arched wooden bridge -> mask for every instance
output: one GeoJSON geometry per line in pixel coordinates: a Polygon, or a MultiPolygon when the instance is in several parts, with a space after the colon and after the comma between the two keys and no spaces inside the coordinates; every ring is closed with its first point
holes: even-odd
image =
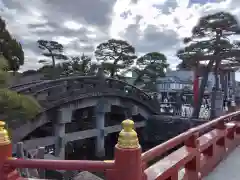
{"type": "Polygon", "coordinates": [[[204,179],[209,180],[222,180],[220,179],[236,180],[240,178],[239,164],[240,126],[239,120],[240,118],[240,110],[213,120],[189,130],[143,153],[139,143],[137,135],[133,128],[134,124],[132,120],[126,120],[122,122],[123,128],[119,135],[118,141],[115,147],[115,153],[114,160],[106,161],[66,160],[32,160],[14,159],[10,157],[12,153],[10,140],[6,131],[3,127],[5,123],[1,122],[0,137],[0,180],[28,180],[25,178],[20,177],[17,168],[39,168],[55,170],[75,170],[95,172],[100,171],[105,172],[105,179],[110,180],[196,180],[204,179]]]}
{"type": "Polygon", "coordinates": [[[106,100],[108,104],[123,107],[128,110],[131,115],[136,112],[147,118],[147,116],[160,113],[159,103],[158,103],[157,99],[149,95],[142,90],[123,81],[105,77],[99,73],[95,76],[82,76],[66,77],[54,80],[47,80],[31,82],[26,84],[20,84],[9,88],[22,94],[33,96],[39,102],[42,107],[42,111],[35,117],[33,121],[25,120],[17,120],[13,121],[8,125],[13,129],[12,134],[14,142],[20,141],[29,134],[39,127],[54,121],[50,114],[57,114],[56,117],[60,116],[61,109],[66,109],[68,108],[73,110],[80,109],[87,107],[97,107],[98,102],[101,98],[106,100]]]}

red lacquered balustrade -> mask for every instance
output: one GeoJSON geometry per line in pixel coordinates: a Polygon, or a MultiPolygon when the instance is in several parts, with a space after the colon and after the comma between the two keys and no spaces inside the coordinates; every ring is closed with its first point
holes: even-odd
{"type": "Polygon", "coordinates": [[[218,164],[224,158],[235,148],[240,144],[239,138],[240,130],[239,117],[240,119],[240,112],[234,112],[216,119],[208,122],[195,128],[193,128],[143,153],[139,144],[137,134],[134,130],[134,122],[130,120],[126,120],[122,122],[123,129],[119,135],[118,141],[115,147],[115,153],[114,160],[110,161],[94,161],[72,160],[33,160],[15,159],[11,158],[12,149],[11,148],[11,144],[6,131],[3,127],[5,123],[1,123],[0,136],[0,180],[27,180],[24,178],[20,177],[16,169],[19,168],[38,168],[58,170],[82,170],[95,172],[100,171],[105,172],[105,179],[110,180],[176,180],[180,179],[189,180],[199,180],[208,175],[218,164]]]}

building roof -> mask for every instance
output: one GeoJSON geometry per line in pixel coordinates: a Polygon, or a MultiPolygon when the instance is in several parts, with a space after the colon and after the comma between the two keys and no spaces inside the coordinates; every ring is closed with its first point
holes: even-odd
{"type": "Polygon", "coordinates": [[[172,83],[187,84],[191,84],[192,82],[192,80],[188,79],[181,79],[181,77],[175,76],[165,76],[167,77],[159,78],[157,81],[157,83],[172,83]]]}
{"type": "Polygon", "coordinates": [[[182,70],[178,70],[176,71],[170,71],[166,73],[166,76],[175,76],[179,78],[180,80],[185,81],[193,81],[194,77],[194,72],[192,71],[182,70]]]}

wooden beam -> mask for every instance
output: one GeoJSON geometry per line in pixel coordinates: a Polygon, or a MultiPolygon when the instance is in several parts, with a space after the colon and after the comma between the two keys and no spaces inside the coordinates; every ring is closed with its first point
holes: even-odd
{"type": "MultiPolygon", "coordinates": [[[[33,149],[35,149],[39,147],[43,147],[53,145],[55,142],[56,137],[54,136],[47,136],[49,137],[38,138],[24,141],[24,149],[28,150],[33,149]]],[[[67,133],[64,138],[65,138],[66,142],[67,142],[84,139],[94,137],[98,135],[98,129],[88,129],[90,130],[79,131],[77,132],[67,133]]],[[[105,127],[105,133],[108,134],[121,131],[122,128],[121,125],[114,125],[116,126],[111,126],[105,127]]],[[[143,121],[141,122],[136,122],[135,125],[136,128],[144,127],[145,126],[145,122],[143,121]]]]}

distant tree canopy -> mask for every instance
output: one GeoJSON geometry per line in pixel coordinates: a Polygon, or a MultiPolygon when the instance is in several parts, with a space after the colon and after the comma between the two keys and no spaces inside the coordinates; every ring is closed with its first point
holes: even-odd
{"type": "MultiPolygon", "coordinates": [[[[41,108],[37,101],[31,97],[25,95],[21,95],[14,91],[12,91],[6,88],[7,78],[8,80],[7,71],[9,70],[8,66],[7,61],[3,56],[0,56],[0,104],[1,108],[0,110],[0,114],[5,116],[5,120],[9,122],[12,120],[30,120],[33,118],[40,112],[41,108]]],[[[10,125],[11,127],[11,123],[9,123],[10,125]]]]}
{"type": "Polygon", "coordinates": [[[167,59],[165,55],[161,53],[157,52],[150,52],[141,57],[137,59],[136,64],[137,65],[133,70],[137,75],[137,77],[135,81],[134,80],[134,85],[136,85],[139,83],[147,83],[144,81],[144,77],[146,77],[151,83],[156,82],[157,78],[160,77],[164,77],[165,75],[166,69],[168,68],[169,64],[167,63],[167,59]]]}
{"type": "Polygon", "coordinates": [[[135,59],[137,58],[135,54],[135,48],[127,42],[123,40],[111,39],[106,42],[104,42],[100,44],[96,47],[95,54],[97,60],[102,63],[102,65],[106,72],[112,77],[119,75],[120,70],[121,70],[125,69],[129,67],[133,64],[135,59]]]}
{"type": "Polygon", "coordinates": [[[182,60],[177,66],[176,68],[179,70],[192,70],[195,65],[193,65],[189,63],[184,60],[182,60]]]}
{"type": "Polygon", "coordinates": [[[27,76],[36,74],[38,72],[35,70],[26,70],[28,71],[24,71],[22,74],[23,76],[27,76]]]}
{"type": "MultiPolygon", "coordinates": [[[[68,58],[63,53],[64,48],[63,45],[55,41],[43,40],[38,40],[37,43],[38,43],[38,47],[43,50],[43,52],[42,54],[47,57],[51,57],[53,70],[52,74],[53,76],[51,77],[55,78],[56,74],[55,70],[56,62],[57,58],[59,60],[67,60],[68,58]]],[[[48,61],[46,60],[40,60],[39,63],[45,63],[48,61]]]]}
{"type": "MultiPolygon", "coordinates": [[[[236,19],[230,13],[222,12],[217,12],[219,13],[212,14],[202,17],[192,31],[192,36],[184,39],[185,47],[177,52],[177,56],[182,60],[182,65],[189,68],[194,68],[197,72],[200,67],[205,66],[203,73],[203,77],[201,82],[199,96],[197,105],[194,109],[193,116],[198,118],[200,110],[205,89],[208,79],[208,75],[210,71],[214,71],[215,75],[216,89],[218,89],[218,72],[224,61],[228,63],[232,63],[239,60],[239,52],[237,49],[237,45],[230,42],[228,38],[230,36],[239,34],[240,30],[239,26],[236,19]]],[[[214,102],[214,94],[211,102],[214,102]]],[[[216,109],[213,106],[212,109],[216,109]]]]}
{"type": "Polygon", "coordinates": [[[71,57],[71,59],[68,63],[70,67],[71,71],[72,74],[87,75],[92,75],[96,74],[97,68],[98,68],[97,64],[92,61],[91,57],[87,56],[83,54],[79,57],[77,56],[71,57]]]}
{"type": "Polygon", "coordinates": [[[0,40],[1,38],[0,45],[0,54],[2,54],[8,62],[9,70],[15,72],[19,70],[20,66],[24,64],[24,53],[21,44],[15,39],[11,36],[6,27],[6,24],[4,20],[0,18],[0,40]]]}
{"type": "MultiPolygon", "coordinates": [[[[91,58],[90,57],[83,54],[79,57],[80,56],[69,57],[67,61],[60,63],[56,64],[54,70],[55,68],[55,72],[56,78],[57,78],[61,76],[78,75],[82,76],[87,75],[95,75],[98,67],[96,63],[93,63],[91,58]]],[[[52,71],[53,67],[52,65],[46,65],[38,69],[38,73],[39,72],[44,74],[46,78],[51,78],[52,71]]]]}

